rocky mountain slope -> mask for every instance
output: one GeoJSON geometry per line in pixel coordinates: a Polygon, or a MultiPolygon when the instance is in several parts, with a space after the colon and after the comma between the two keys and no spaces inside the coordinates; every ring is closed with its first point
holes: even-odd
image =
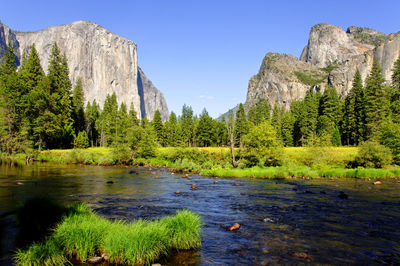
{"type": "Polygon", "coordinates": [[[53,43],[57,43],[62,53],[66,54],[68,61],[71,81],[73,85],[79,76],[82,80],[86,102],[95,100],[102,106],[107,95],[115,92],[119,103],[125,102],[129,108],[131,101],[140,117],[146,116],[151,120],[156,110],[160,110],[164,121],[168,116],[168,107],[162,94],[144,74],[138,66],[137,53],[137,47],[135,43],[127,39],[117,35],[94,23],[85,21],[79,21],[66,25],[54,26],[35,32],[16,32],[0,23],[0,56],[10,41],[19,60],[24,53],[28,53],[33,43],[38,51],[43,68],[47,72],[49,54],[53,43]]]}
{"type": "Polygon", "coordinates": [[[354,74],[358,68],[364,80],[372,67],[373,60],[378,59],[381,65],[385,79],[390,82],[393,64],[400,54],[400,33],[387,35],[368,28],[349,27],[346,32],[339,27],[327,24],[318,24],[311,28],[308,44],[304,47],[300,60],[290,55],[268,53],[264,58],[258,74],[250,78],[245,106],[247,110],[261,98],[268,99],[272,107],[276,104],[289,108],[292,101],[304,98],[307,90],[311,87],[323,91],[328,84],[334,86],[342,97],[346,95],[351,88],[354,74]]]}

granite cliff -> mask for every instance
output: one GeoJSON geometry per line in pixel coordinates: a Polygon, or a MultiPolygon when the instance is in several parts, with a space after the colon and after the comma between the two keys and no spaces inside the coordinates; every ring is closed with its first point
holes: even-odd
{"type": "Polygon", "coordinates": [[[290,55],[268,53],[264,58],[258,74],[250,78],[245,106],[247,110],[261,98],[268,99],[272,106],[277,105],[289,108],[292,101],[304,98],[307,91],[311,86],[322,91],[329,85],[334,86],[341,97],[345,96],[351,89],[354,74],[358,68],[364,80],[371,69],[374,59],[379,60],[386,81],[390,82],[393,64],[400,54],[400,33],[387,35],[368,28],[350,27],[345,31],[339,27],[327,24],[318,24],[311,28],[308,44],[304,48],[299,59],[290,55]]]}
{"type": "Polygon", "coordinates": [[[127,39],[117,35],[94,23],[85,21],[79,21],[66,25],[54,26],[35,32],[15,32],[0,22],[0,57],[10,41],[19,60],[24,53],[28,53],[34,43],[38,51],[43,69],[47,72],[49,54],[53,43],[57,43],[62,53],[66,54],[68,61],[71,81],[74,85],[79,76],[82,80],[86,102],[95,100],[102,106],[107,95],[115,92],[119,103],[125,102],[129,108],[131,101],[134,105],[135,109],[140,117],[146,116],[151,120],[156,110],[160,111],[164,120],[168,117],[168,107],[162,94],[144,74],[138,66],[137,53],[137,47],[135,43],[127,39]]]}

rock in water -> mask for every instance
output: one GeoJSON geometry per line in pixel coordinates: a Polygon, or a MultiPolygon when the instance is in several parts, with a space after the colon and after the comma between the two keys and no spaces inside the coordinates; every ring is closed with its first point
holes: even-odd
{"type": "Polygon", "coordinates": [[[348,195],[341,191],[338,196],[340,199],[348,199],[348,195]]]}
{"type": "Polygon", "coordinates": [[[241,225],[239,223],[235,223],[231,226],[224,226],[223,228],[227,231],[235,231],[239,230],[239,229],[241,225]]]}
{"type": "Polygon", "coordinates": [[[102,262],[103,261],[103,257],[93,257],[89,259],[88,258],[88,263],[93,264],[97,264],[102,262]]]}
{"type": "Polygon", "coordinates": [[[293,252],[293,257],[295,257],[303,259],[309,259],[309,257],[306,253],[302,252],[295,252],[294,254],[293,252]]]}
{"type": "Polygon", "coordinates": [[[53,43],[56,42],[61,52],[66,54],[72,83],[74,84],[80,76],[85,96],[85,104],[94,100],[102,107],[108,94],[116,93],[119,104],[125,102],[128,107],[133,103],[136,111],[141,119],[145,116],[151,121],[157,108],[161,113],[164,122],[168,117],[168,107],[162,94],[144,74],[138,65],[136,44],[132,41],[122,37],[94,23],[86,21],[77,21],[66,25],[54,26],[35,32],[14,32],[0,22],[0,56],[2,55],[8,42],[12,43],[14,50],[20,61],[23,54],[29,52],[34,43],[36,47],[43,69],[47,71],[49,57],[53,43]]]}

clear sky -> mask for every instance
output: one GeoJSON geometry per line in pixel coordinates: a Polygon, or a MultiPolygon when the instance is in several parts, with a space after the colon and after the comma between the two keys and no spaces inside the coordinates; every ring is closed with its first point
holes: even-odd
{"type": "Polygon", "coordinates": [[[349,26],[358,26],[369,27],[388,34],[400,31],[400,0],[367,1],[342,0],[330,1],[284,1],[271,1],[201,0],[197,1],[185,0],[96,1],[92,0],[12,1],[1,0],[1,21],[13,29],[23,31],[35,31],[54,25],[66,24],[78,20],[89,20],[135,42],[138,47],[138,63],[149,78],[164,95],[170,110],[180,114],[184,103],[191,105],[197,114],[205,107],[214,118],[239,103],[245,101],[249,78],[257,73],[262,60],[267,52],[287,53],[298,57],[307,41],[310,28],[315,24],[323,22],[336,25],[345,29],[349,26]]]}

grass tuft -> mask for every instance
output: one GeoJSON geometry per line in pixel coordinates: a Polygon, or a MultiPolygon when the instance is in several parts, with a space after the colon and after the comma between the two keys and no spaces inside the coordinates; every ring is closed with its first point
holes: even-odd
{"type": "Polygon", "coordinates": [[[53,234],[40,243],[34,243],[26,251],[18,250],[14,258],[15,262],[19,265],[63,265],[73,259],[85,263],[92,256],[99,255],[103,252],[107,253],[110,263],[114,264],[137,265],[149,264],[160,257],[168,254],[171,249],[189,249],[201,247],[201,240],[200,233],[202,224],[200,216],[188,210],[179,211],[175,216],[169,216],[160,220],[150,221],[139,220],[128,223],[121,221],[110,221],[95,214],[83,203],[70,208],[71,212],[55,227],[53,234]]]}

